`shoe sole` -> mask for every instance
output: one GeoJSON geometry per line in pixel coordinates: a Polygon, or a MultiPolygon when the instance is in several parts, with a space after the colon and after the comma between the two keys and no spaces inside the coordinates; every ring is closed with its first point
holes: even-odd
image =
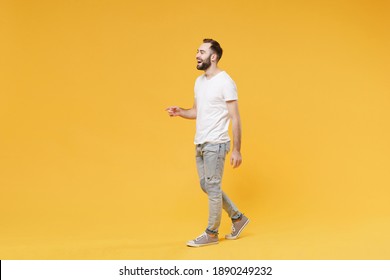
{"type": "Polygon", "coordinates": [[[249,223],[250,219],[249,218],[241,228],[240,230],[237,234],[237,235],[233,236],[229,236],[227,235],[224,237],[228,240],[233,240],[237,239],[240,235],[242,231],[247,225],[249,223]]]}
{"type": "Polygon", "coordinates": [[[187,242],[189,243],[185,244],[189,247],[201,247],[211,245],[216,245],[220,242],[215,242],[203,244],[195,244],[187,242]]]}

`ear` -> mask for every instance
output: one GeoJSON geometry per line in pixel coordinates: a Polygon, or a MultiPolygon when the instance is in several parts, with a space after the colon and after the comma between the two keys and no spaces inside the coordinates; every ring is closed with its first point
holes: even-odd
{"type": "Polygon", "coordinates": [[[217,62],[217,54],[213,53],[211,56],[211,61],[213,62],[217,62]]]}

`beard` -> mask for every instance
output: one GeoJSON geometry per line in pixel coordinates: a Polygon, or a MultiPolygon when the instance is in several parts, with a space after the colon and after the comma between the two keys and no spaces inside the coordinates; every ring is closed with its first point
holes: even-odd
{"type": "Polygon", "coordinates": [[[199,64],[197,65],[197,69],[200,70],[206,70],[210,67],[211,63],[211,58],[210,60],[211,54],[209,57],[204,60],[199,64]]]}

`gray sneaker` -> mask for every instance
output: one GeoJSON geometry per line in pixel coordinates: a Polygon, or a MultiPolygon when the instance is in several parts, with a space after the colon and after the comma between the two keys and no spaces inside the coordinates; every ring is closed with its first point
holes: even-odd
{"type": "Polygon", "coordinates": [[[194,247],[198,247],[210,245],[218,244],[218,235],[212,236],[208,234],[205,232],[202,233],[202,234],[195,239],[187,242],[187,246],[194,247]]]}
{"type": "Polygon", "coordinates": [[[226,239],[232,240],[237,239],[242,231],[249,222],[249,220],[246,216],[242,215],[242,217],[237,221],[233,222],[232,226],[232,230],[231,234],[225,236],[226,239]]]}

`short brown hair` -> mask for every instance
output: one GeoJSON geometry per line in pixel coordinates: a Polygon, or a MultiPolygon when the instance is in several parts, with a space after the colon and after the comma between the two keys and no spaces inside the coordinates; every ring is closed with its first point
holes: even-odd
{"type": "Polygon", "coordinates": [[[223,51],[219,43],[216,41],[212,39],[206,38],[207,39],[203,39],[203,43],[209,43],[211,44],[210,48],[217,56],[217,60],[218,62],[221,58],[223,53],[223,51]]]}

